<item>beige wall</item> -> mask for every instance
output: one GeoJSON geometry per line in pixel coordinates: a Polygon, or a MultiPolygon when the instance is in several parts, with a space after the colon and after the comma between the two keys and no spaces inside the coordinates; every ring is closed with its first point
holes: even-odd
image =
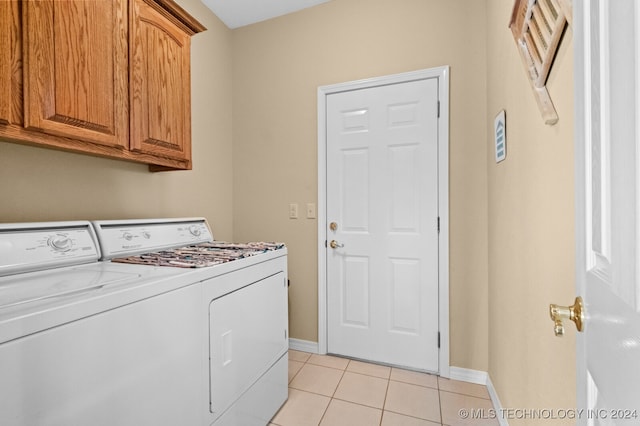
{"type": "Polygon", "coordinates": [[[205,216],[210,220],[217,237],[232,239],[232,157],[231,100],[231,31],[198,0],[180,0],[180,4],[204,24],[209,30],[192,37],[192,122],[194,167],[192,171],[167,172],[153,174],[143,165],[0,142],[0,222],[52,220],[181,216],[205,216]]]}
{"type": "Polygon", "coordinates": [[[445,65],[451,65],[450,135],[450,220],[451,364],[486,371],[488,367],[488,328],[487,273],[486,91],[485,0],[334,0],[317,7],[233,31],[234,236],[239,240],[276,239],[285,241],[289,248],[291,336],[302,340],[317,341],[317,221],[303,218],[288,220],[288,203],[297,202],[302,207],[309,202],[317,203],[317,86],[445,65]]]}
{"type": "MultiPolygon", "coordinates": [[[[570,328],[563,339],[555,338],[548,312],[548,303],[571,304],[574,297],[573,146],[573,38],[570,28],[565,34],[547,85],[559,116],[558,124],[549,127],[543,123],[508,26],[513,0],[488,0],[487,8],[488,53],[487,122],[492,123],[495,116],[501,109],[505,109],[507,118],[507,158],[496,166],[491,129],[487,135],[487,162],[489,197],[489,373],[504,406],[516,408],[575,408],[575,331],[570,328]]],[[[549,424],[544,422],[510,420],[510,424],[549,424]]]]}

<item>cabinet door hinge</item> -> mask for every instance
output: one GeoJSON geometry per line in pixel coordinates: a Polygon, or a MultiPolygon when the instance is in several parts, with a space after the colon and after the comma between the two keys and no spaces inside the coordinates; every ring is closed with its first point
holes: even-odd
{"type": "Polygon", "coordinates": [[[438,217],[437,220],[437,230],[439,234],[440,232],[440,217],[438,217]]]}
{"type": "Polygon", "coordinates": [[[440,348],[441,344],[441,335],[439,331],[438,333],[437,342],[438,348],[440,348]]]}
{"type": "Polygon", "coordinates": [[[440,105],[441,105],[439,100],[438,99],[437,106],[437,117],[440,118],[440,105]]]}

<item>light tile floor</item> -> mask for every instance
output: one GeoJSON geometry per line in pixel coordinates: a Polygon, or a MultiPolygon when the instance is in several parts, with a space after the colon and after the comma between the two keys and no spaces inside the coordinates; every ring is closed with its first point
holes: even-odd
{"type": "Polygon", "coordinates": [[[497,420],[489,418],[492,405],[486,386],[441,378],[437,376],[336,357],[319,355],[289,350],[289,399],[272,420],[270,425],[277,426],[429,426],[440,425],[456,426],[473,425],[498,425],[497,420]],[[483,413],[478,420],[463,419],[460,414],[463,409],[483,413]]]}

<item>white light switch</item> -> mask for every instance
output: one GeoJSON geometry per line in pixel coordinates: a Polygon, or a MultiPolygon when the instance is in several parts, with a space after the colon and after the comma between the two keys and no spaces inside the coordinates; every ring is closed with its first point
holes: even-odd
{"type": "Polygon", "coordinates": [[[298,204],[296,203],[290,203],[289,206],[289,218],[292,219],[297,219],[298,217],[298,204]]]}
{"type": "Polygon", "coordinates": [[[316,208],[315,203],[307,203],[306,206],[306,217],[309,219],[315,219],[316,217],[316,208]]]}

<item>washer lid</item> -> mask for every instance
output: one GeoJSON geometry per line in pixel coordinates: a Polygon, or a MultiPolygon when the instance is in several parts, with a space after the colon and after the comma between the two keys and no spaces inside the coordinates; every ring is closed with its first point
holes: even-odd
{"type": "Polygon", "coordinates": [[[52,299],[90,291],[110,285],[121,284],[138,280],[142,275],[132,273],[109,271],[90,265],[86,267],[72,268],[65,268],[57,270],[28,274],[21,274],[0,279],[0,309],[44,299],[52,299]]]}
{"type": "Polygon", "coordinates": [[[7,224],[0,224],[0,277],[20,273],[95,262],[99,259],[100,253],[96,236],[90,222],[86,221],[72,222],[17,223],[7,224]]]}

